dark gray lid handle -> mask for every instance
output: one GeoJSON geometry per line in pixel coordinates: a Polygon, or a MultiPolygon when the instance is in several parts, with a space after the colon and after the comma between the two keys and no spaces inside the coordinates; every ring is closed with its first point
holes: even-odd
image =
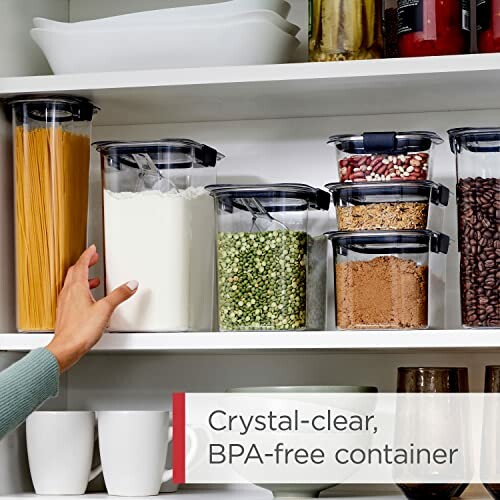
{"type": "Polygon", "coordinates": [[[363,142],[364,148],[366,153],[385,153],[397,150],[397,143],[396,132],[367,132],[363,134],[363,142]]]}
{"type": "Polygon", "coordinates": [[[431,202],[437,205],[447,206],[449,202],[449,197],[450,193],[449,189],[445,186],[440,184],[431,188],[431,202]]]}
{"type": "Polygon", "coordinates": [[[431,236],[431,251],[435,253],[440,253],[447,254],[448,252],[450,240],[449,236],[442,233],[433,232],[431,236]]]}

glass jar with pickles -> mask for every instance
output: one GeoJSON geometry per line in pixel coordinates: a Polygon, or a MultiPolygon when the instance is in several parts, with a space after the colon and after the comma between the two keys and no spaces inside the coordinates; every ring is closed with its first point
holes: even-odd
{"type": "Polygon", "coordinates": [[[382,0],[309,0],[310,29],[309,34],[309,61],[338,61],[362,59],[376,59],[382,57],[383,49],[382,20],[382,0]]]}

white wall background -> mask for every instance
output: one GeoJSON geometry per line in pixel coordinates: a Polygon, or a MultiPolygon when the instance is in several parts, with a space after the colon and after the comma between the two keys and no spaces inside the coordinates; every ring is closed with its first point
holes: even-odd
{"type": "Polygon", "coordinates": [[[50,74],[50,69],[41,51],[31,38],[29,32],[32,27],[32,18],[40,16],[62,21],[69,21],[69,0],[0,0],[0,77],[50,74]]]}

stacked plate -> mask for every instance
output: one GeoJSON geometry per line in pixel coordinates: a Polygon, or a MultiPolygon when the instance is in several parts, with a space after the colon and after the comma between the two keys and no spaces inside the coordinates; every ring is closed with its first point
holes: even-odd
{"type": "Polygon", "coordinates": [[[42,18],[35,18],[31,36],[42,50],[55,74],[96,72],[234,65],[275,64],[289,62],[299,44],[296,36],[301,28],[286,21],[290,8],[289,3],[283,0],[230,0],[219,3],[142,12],[94,20],[71,23],[64,23],[42,18]]]}

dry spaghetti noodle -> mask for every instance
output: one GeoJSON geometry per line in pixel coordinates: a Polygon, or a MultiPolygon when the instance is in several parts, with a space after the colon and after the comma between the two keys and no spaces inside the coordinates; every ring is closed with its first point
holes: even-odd
{"type": "Polygon", "coordinates": [[[88,137],[63,130],[60,126],[31,129],[18,125],[15,129],[15,200],[17,291],[17,325],[19,331],[52,331],[55,325],[57,297],[62,287],[67,270],[77,259],[86,246],[90,142],[88,137]]]}

